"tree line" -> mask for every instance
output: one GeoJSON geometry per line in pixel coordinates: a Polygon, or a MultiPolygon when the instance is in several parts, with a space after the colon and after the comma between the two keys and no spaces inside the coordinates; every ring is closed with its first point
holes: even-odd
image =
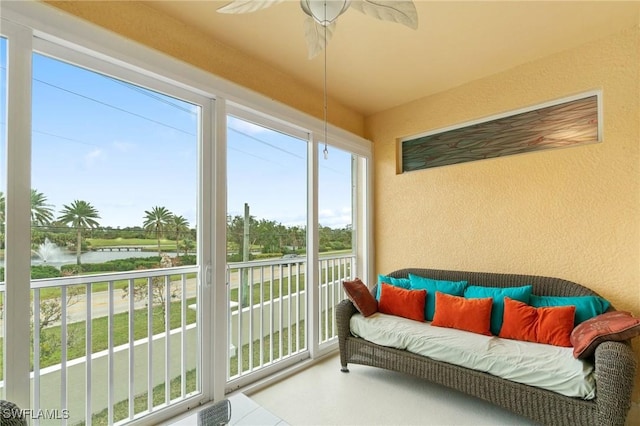
{"type": "MultiPolygon", "coordinates": [[[[156,206],[144,211],[141,227],[112,228],[100,226],[100,213],[91,203],[84,200],[74,200],[68,204],[64,204],[56,216],[53,204],[48,204],[46,195],[31,188],[31,215],[32,243],[34,250],[47,239],[57,245],[75,251],[77,264],[80,265],[80,254],[87,250],[86,239],[91,237],[107,239],[126,238],[148,238],[152,235],[157,241],[158,257],[162,254],[161,239],[167,238],[176,242],[176,253],[187,253],[195,249],[196,230],[189,227],[188,221],[182,216],[176,215],[163,206],[156,206]]],[[[306,249],[306,227],[298,226],[286,226],[276,221],[249,216],[249,243],[252,250],[264,253],[303,253],[306,249]]],[[[352,230],[351,225],[336,229],[319,225],[319,251],[342,250],[352,248],[352,230]]],[[[230,260],[235,260],[242,250],[244,239],[244,216],[227,216],[227,243],[230,260]]],[[[0,249],[4,249],[5,201],[4,192],[0,192],[0,249]]]]}
{"type": "MultiPolygon", "coordinates": [[[[36,246],[43,243],[46,237],[57,245],[75,250],[77,265],[81,264],[80,256],[83,250],[83,239],[90,235],[95,230],[100,229],[100,215],[97,209],[90,203],[84,200],[75,200],[68,204],[64,204],[56,217],[53,205],[48,203],[45,195],[35,189],[31,189],[31,211],[32,245],[36,246]],[[72,231],[73,239],[68,231],[72,231]]],[[[146,232],[145,239],[150,233],[157,239],[158,256],[161,255],[161,240],[165,235],[170,234],[176,242],[176,250],[178,254],[182,248],[186,252],[195,247],[193,235],[186,219],[182,216],[174,214],[164,207],[156,206],[144,212],[142,228],[146,232]]],[[[4,193],[0,191],[0,248],[4,248],[5,238],[5,198],[4,193]]]]}
{"type": "MultiPolygon", "coordinates": [[[[261,253],[277,253],[281,254],[296,253],[302,253],[306,251],[307,232],[306,227],[298,226],[286,226],[276,221],[264,219],[257,219],[253,216],[249,216],[249,244],[253,251],[257,251],[261,253]]],[[[319,251],[343,250],[352,248],[352,230],[351,225],[336,229],[319,225],[319,251]]],[[[234,261],[241,260],[241,254],[244,241],[244,216],[227,216],[227,245],[228,252],[235,254],[234,261]]]]}

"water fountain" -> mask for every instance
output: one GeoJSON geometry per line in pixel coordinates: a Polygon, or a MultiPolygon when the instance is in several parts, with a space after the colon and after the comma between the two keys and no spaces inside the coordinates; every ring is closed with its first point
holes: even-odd
{"type": "MultiPolygon", "coordinates": [[[[44,243],[40,244],[37,249],[31,249],[32,259],[32,265],[41,265],[46,264],[59,268],[63,265],[72,265],[77,263],[75,252],[70,252],[45,238],[44,243]]],[[[92,251],[82,253],[82,263],[103,263],[112,260],[130,258],[140,258],[153,256],[157,255],[154,251],[150,252],[143,251],[135,252],[122,252],[116,251],[112,252],[92,251]]],[[[4,259],[0,258],[0,268],[5,267],[4,259]]],[[[175,252],[170,255],[175,257],[175,252]]]]}
{"type": "Polygon", "coordinates": [[[35,253],[43,263],[53,262],[57,261],[62,257],[63,253],[62,249],[52,242],[46,237],[44,243],[40,244],[37,250],[35,250],[35,253]]]}

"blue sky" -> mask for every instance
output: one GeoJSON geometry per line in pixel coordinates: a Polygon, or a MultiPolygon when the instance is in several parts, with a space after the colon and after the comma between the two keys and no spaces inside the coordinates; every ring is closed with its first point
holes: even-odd
{"type": "MultiPolygon", "coordinates": [[[[184,216],[193,227],[196,219],[198,106],[66,64],[36,53],[33,62],[33,108],[32,187],[43,193],[58,214],[63,205],[78,200],[86,200],[99,211],[101,225],[114,227],[141,226],[144,220],[144,211],[162,205],[175,214],[184,216]]],[[[249,203],[252,215],[259,219],[269,219],[288,225],[304,225],[306,221],[306,142],[236,119],[229,120],[228,172],[228,214],[243,214],[244,202],[249,203]]],[[[329,160],[320,159],[320,224],[340,228],[351,222],[350,155],[330,146],[329,160]]],[[[6,58],[2,49],[2,82],[6,81],[6,58]]],[[[6,127],[2,119],[2,135],[4,139],[6,127]]],[[[5,177],[3,172],[0,183],[5,187],[5,177]]],[[[2,117],[7,117],[3,106],[2,117]]]]}

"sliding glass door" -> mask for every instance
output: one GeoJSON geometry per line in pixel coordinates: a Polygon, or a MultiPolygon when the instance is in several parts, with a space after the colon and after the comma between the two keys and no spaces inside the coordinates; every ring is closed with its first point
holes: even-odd
{"type": "Polygon", "coordinates": [[[356,191],[357,185],[355,169],[357,163],[355,155],[337,147],[318,144],[318,221],[319,280],[318,287],[320,308],[319,313],[319,344],[334,342],[337,335],[334,308],[345,296],[342,287],[342,281],[354,278],[356,270],[356,254],[357,248],[354,227],[354,218],[356,202],[356,191]]]}
{"type": "Polygon", "coordinates": [[[202,221],[206,186],[202,181],[203,155],[212,150],[204,145],[203,117],[212,117],[212,100],[54,44],[34,39],[33,49],[13,54],[21,60],[7,61],[7,47],[13,39],[0,38],[2,129],[0,140],[0,157],[3,165],[0,180],[0,254],[0,294],[3,338],[1,393],[32,410],[31,424],[48,424],[52,421],[67,424],[111,424],[153,414],[180,403],[198,404],[204,397],[202,360],[209,345],[203,343],[202,308],[211,309],[201,284],[203,265],[211,263],[211,254],[202,249],[205,230],[210,233],[210,222],[202,221]],[[23,112],[24,123],[7,120],[7,74],[30,76],[31,98],[23,112]],[[30,349],[22,354],[28,369],[20,373],[19,357],[8,358],[4,338],[30,349]],[[24,377],[30,391],[29,402],[19,401],[24,377]],[[26,207],[30,226],[24,228],[23,215],[4,215],[26,207]],[[28,320],[29,334],[17,333],[14,325],[28,320]],[[5,240],[5,229],[27,229],[27,233],[11,232],[11,239],[5,240]],[[16,256],[24,243],[30,256],[16,256]],[[30,133],[29,139],[14,138],[21,131],[30,133]],[[29,293],[5,290],[22,288],[29,287],[29,293]],[[13,315],[4,316],[6,306],[13,308],[13,315]]]}
{"type": "Polygon", "coordinates": [[[233,381],[249,374],[303,356],[308,358],[305,322],[307,312],[306,289],[307,240],[306,235],[307,213],[307,155],[309,135],[263,119],[254,121],[235,115],[229,115],[227,125],[227,237],[228,327],[229,333],[228,380],[233,381]]]}
{"type": "Polygon", "coordinates": [[[334,308],[344,297],[341,281],[354,278],[357,270],[358,245],[354,228],[360,183],[357,174],[358,156],[340,147],[314,143],[311,134],[238,108],[227,117],[227,315],[228,326],[227,379],[229,388],[233,389],[271,372],[317,353],[335,349],[337,333],[334,308]]]}
{"type": "Polygon", "coordinates": [[[33,54],[31,190],[31,245],[33,252],[31,267],[32,309],[33,409],[68,409],[69,421],[115,422],[132,419],[201,392],[199,353],[201,344],[198,317],[200,264],[198,260],[198,160],[201,106],[41,54],[33,54]]]}
{"type": "Polygon", "coordinates": [[[336,349],[334,308],[343,296],[340,283],[368,265],[361,221],[366,215],[366,181],[360,173],[372,150],[365,141],[341,131],[335,131],[324,160],[318,120],[216,80],[211,75],[140,46],[130,50],[131,44],[68,16],[55,13],[39,2],[11,3],[2,8],[0,32],[0,375],[0,396],[32,410],[31,424],[123,424],[133,421],[158,422],[209,401],[291,365],[336,349]]]}

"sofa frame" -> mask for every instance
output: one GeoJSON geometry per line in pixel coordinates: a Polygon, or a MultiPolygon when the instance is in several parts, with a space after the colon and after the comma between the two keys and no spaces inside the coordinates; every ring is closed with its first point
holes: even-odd
{"type": "MultiPolygon", "coordinates": [[[[378,345],[350,334],[350,317],[358,311],[350,300],[345,299],[337,305],[336,316],[342,372],[348,372],[348,363],[372,366],[416,376],[481,399],[545,425],[575,425],[623,426],[630,408],[636,362],[630,343],[609,341],[599,344],[590,362],[594,363],[596,382],[596,399],[586,400],[569,397],[550,391],[518,383],[482,372],[435,360],[406,351],[378,345]]],[[[387,275],[397,278],[407,278],[409,273],[433,279],[455,281],[467,280],[470,285],[497,287],[513,287],[531,284],[533,288],[532,294],[544,296],[599,296],[596,292],[576,283],[557,278],[539,276],[408,268],[395,271],[387,275]]],[[[375,286],[371,291],[375,294],[375,286]]]]}

